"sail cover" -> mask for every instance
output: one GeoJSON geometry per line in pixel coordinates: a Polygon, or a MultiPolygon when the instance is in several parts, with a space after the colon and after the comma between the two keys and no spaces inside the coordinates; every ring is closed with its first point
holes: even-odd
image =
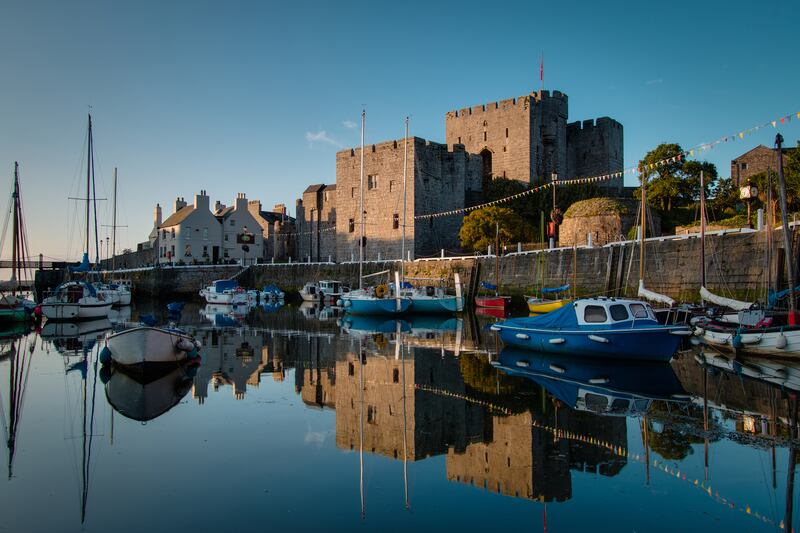
{"type": "Polygon", "coordinates": [[[701,286],[700,291],[701,299],[723,307],[738,311],[750,309],[754,303],[741,301],[716,295],[707,290],[705,286],[701,286]]]}
{"type": "Polygon", "coordinates": [[[665,295],[651,291],[645,288],[643,280],[639,280],[638,296],[652,302],[661,303],[670,306],[674,306],[675,300],[665,295]]]}

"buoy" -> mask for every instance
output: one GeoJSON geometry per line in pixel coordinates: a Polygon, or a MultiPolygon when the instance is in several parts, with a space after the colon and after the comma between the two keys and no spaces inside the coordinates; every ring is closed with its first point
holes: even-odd
{"type": "Polygon", "coordinates": [[[742,339],[741,335],[737,330],[737,332],[731,339],[731,343],[732,347],[736,349],[741,348],[742,344],[742,339]]]}
{"type": "Polygon", "coordinates": [[[112,355],[110,350],[106,345],[101,351],[99,355],[99,360],[102,365],[107,365],[111,363],[113,359],[112,360],[112,355]]]}
{"type": "Polygon", "coordinates": [[[180,338],[176,344],[176,346],[179,350],[189,352],[195,349],[195,343],[190,340],[186,338],[180,338]]]}
{"type": "Polygon", "coordinates": [[[781,349],[782,349],[786,348],[787,344],[787,340],[785,336],[782,332],[780,332],[776,340],[776,348],[781,349]]]}

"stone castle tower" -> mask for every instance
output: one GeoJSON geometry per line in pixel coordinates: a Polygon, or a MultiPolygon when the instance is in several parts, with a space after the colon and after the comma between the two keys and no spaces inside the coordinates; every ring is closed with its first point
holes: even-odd
{"type": "MultiPolygon", "coordinates": [[[[568,96],[561,91],[542,91],[519,97],[453,111],[446,112],[446,142],[450,146],[462,144],[467,152],[481,155],[483,182],[496,177],[503,177],[520,181],[532,187],[550,181],[555,172],[561,180],[585,176],[594,176],[623,170],[623,129],[620,123],[607,117],[581,122],[568,123],[568,96]]],[[[622,178],[599,183],[611,193],[615,189],[619,190],[623,187],[622,178]]]]}

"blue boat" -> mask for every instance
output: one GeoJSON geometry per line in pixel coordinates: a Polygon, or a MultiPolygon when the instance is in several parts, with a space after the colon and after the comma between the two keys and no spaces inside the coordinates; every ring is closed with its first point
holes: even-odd
{"type": "MultiPolygon", "coordinates": [[[[464,307],[464,299],[459,274],[455,273],[454,278],[455,291],[451,294],[445,286],[437,285],[427,285],[415,286],[405,280],[401,284],[401,295],[411,298],[410,312],[422,314],[449,314],[462,312],[464,307]]],[[[427,278],[408,278],[417,280],[441,282],[444,280],[427,278]]]]}
{"type": "Polygon", "coordinates": [[[654,400],[686,403],[690,399],[670,365],[662,362],[624,360],[607,360],[537,352],[511,347],[507,347],[502,350],[495,366],[505,373],[530,379],[544,388],[552,395],[571,408],[603,415],[626,416],[645,414],[654,400]]]}
{"type": "Polygon", "coordinates": [[[342,297],[343,304],[348,313],[359,315],[394,315],[406,313],[409,309],[412,302],[410,298],[404,297],[390,297],[382,298],[366,294],[360,294],[361,291],[351,291],[349,294],[342,297]]]}
{"type": "Polygon", "coordinates": [[[691,335],[691,331],[687,325],[659,325],[651,306],[642,300],[601,298],[581,299],[544,315],[512,319],[493,325],[491,329],[498,332],[501,339],[506,345],[551,353],[610,358],[661,361],[669,361],[677,350],[682,337],[691,335]]]}

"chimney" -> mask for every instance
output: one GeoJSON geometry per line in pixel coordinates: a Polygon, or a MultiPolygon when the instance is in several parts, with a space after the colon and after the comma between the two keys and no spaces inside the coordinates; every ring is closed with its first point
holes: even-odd
{"type": "Polygon", "coordinates": [[[201,190],[198,194],[195,195],[195,199],[194,206],[195,210],[201,211],[199,210],[208,211],[209,209],[209,198],[207,195],[205,190],[201,190]]]}
{"type": "Polygon", "coordinates": [[[225,204],[221,203],[218,199],[215,203],[215,207],[214,212],[217,213],[226,207],[225,204]]]}
{"type": "Polygon", "coordinates": [[[155,206],[154,213],[154,225],[157,229],[162,223],[162,210],[159,203],[155,206]]]}
{"type": "Polygon", "coordinates": [[[258,220],[259,220],[261,209],[261,202],[258,200],[252,200],[248,202],[248,211],[258,220]]]}
{"type": "Polygon", "coordinates": [[[274,205],[273,212],[277,213],[285,217],[287,212],[285,204],[281,203],[274,205]]]}
{"type": "Polygon", "coordinates": [[[174,204],[174,212],[177,212],[176,213],[181,209],[187,205],[183,197],[177,197],[174,204]]]}
{"type": "Polygon", "coordinates": [[[245,193],[238,193],[235,202],[235,211],[247,211],[248,202],[245,193]]]}

